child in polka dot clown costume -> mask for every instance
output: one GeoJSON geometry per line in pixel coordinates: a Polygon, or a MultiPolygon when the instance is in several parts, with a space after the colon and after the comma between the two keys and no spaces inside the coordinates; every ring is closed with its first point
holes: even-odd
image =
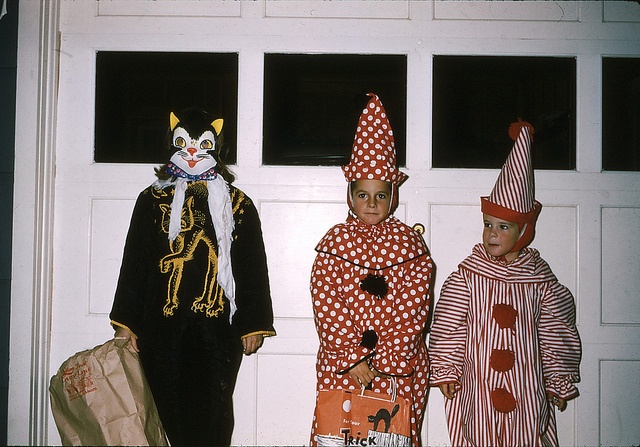
{"type": "Polygon", "coordinates": [[[578,396],[579,366],[581,355],[581,344],[575,324],[575,305],[571,292],[558,281],[537,250],[526,247],[533,241],[535,224],[542,205],[534,199],[534,182],[530,148],[533,129],[528,123],[520,122],[512,124],[509,133],[516,142],[489,197],[483,197],[481,201],[484,223],[482,242],[474,246],[472,252],[445,281],[435,310],[429,343],[431,366],[431,385],[439,387],[446,399],[445,406],[452,446],[558,446],[554,406],[563,411],[567,401],[578,396]]]}
{"type": "MultiPolygon", "coordinates": [[[[359,389],[363,386],[388,395],[390,383],[388,377],[395,377],[399,394],[411,402],[412,446],[421,446],[420,434],[428,386],[428,357],[424,334],[429,312],[432,263],[426,244],[420,234],[392,215],[398,203],[398,187],[408,176],[397,169],[393,132],[380,99],[370,92],[370,99],[360,117],[353,145],[350,162],[342,168],[348,184],[347,201],[350,209],[347,221],[331,228],[316,247],[317,254],[312,271],[311,284],[315,322],[320,342],[316,368],[318,389],[359,389]]],[[[315,414],[310,443],[317,446],[315,414]]]]}

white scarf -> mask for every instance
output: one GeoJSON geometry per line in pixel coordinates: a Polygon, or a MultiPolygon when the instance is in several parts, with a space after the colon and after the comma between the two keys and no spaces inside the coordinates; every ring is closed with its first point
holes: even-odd
{"type": "MultiPolygon", "coordinates": [[[[206,180],[208,192],[208,205],[216,236],[218,248],[218,267],[217,280],[223,289],[230,304],[230,324],[237,307],[235,300],[235,283],[232,270],[231,259],[231,251],[232,235],[235,225],[231,202],[230,189],[228,184],[220,174],[214,178],[206,180]]],[[[174,180],[155,181],[154,186],[163,189],[169,186],[175,185],[175,190],[171,208],[168,239],[173,242],[181,230],[181,217],[185,199],[185,195],[189,180],[183,177],[178,177],[174,180]]]]}

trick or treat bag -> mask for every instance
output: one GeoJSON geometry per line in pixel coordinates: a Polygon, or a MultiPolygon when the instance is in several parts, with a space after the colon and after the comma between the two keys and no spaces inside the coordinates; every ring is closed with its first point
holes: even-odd
{"type": "Polygon", "coordinates": [[[318,400],[317,423],[317,434],[316,441],[318,446],[343,446],[348,445],[371,446],[400,447],[410,447],[411,443],[410,412],[410,403],[405,399],[395,394],[395,381],[392,380],[392,395],[383,394],[370,391],[344,390],[320,390],[318,400]]]}
{"type": "Polygon", "coordinates": [[[115,338],[97,347],[77,353],[63,363],[56,374],[51,379],[49,388],[52,411],[63,445],[151,445],[164,446],[168,445],[152,396],[142,371],[138,355],[132,348],[127,338],[115,338]]]}

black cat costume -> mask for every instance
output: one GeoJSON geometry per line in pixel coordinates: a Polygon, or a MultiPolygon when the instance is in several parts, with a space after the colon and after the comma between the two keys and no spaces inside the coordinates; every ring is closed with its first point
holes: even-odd
{"type": "Polygon", "coordinates": [[[135,206],[126,242],[120,274],[110,318],[113,326],[128,329],[136,339],[141,360],[163,424],[172,445],[229,445],[234,425],[232,398],[243,350],[243,338],[255,336],[266,337],[275,335],[266,258],[259,216],[251,199],[231,184],[233,177],[219,160],[217,144],[223,120],[213,120],[206,112],[192,109],[171,117],[172,148],[175,152],[168,163],[158,170],[158,180],[140,193],[135,206]]]}

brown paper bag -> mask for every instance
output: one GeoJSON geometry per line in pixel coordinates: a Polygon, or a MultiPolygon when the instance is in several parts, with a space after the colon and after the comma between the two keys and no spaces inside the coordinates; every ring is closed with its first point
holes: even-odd
{"type": "Polygon", "coordinates": [[[168,445],[165,434],[158,416],[156,407],[142,370],[138,355],[132,348],[128,339],[116,338],[92,349],[78,352],[63,363],[56,374],[51,379],[49,388],[52,411],[63,445],[153,445],[164,446],[168,445]]]}
{"type": "Polygon", "coordinates": [[[392,396],[370,391],[346,390],[340,389],[319,391],[316,416],[317,426],[317,435],[315,440],[318,446],[343,446],[347,445],[401,447],[410,447],[411,443],[410,410],[410,404],[408,400],[395,394],[395,381],[392,379],[392,396]]]}

